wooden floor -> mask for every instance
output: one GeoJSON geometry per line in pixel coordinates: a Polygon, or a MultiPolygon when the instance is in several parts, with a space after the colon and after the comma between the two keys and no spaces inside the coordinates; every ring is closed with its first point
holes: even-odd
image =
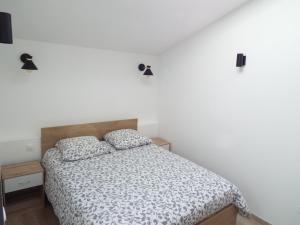
{"type": "MultiPolygon", "coordinates": [[[[59,221],[53,213],[51,207],[47,207],[45,208],[40,208],[25,210],[8,214],[8,220],[6,224],[9,225],[59,225],[59,221]]],[[[237,225],[263,225],[251,219],[251,220],[239,216],[237,220],[237,225]]]]}
{"type": "Polygon", "coordinates": [[[7,219],[8,219],[6,225],[59,225],[59,221],[53,213],[52,209],[49,207],[46,208],[34,209],[27,210],[22,212],[16,212],[8,214],[7,219]]]}

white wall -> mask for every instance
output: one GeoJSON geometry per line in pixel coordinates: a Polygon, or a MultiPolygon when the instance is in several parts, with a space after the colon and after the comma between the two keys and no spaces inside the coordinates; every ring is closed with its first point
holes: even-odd
{"type": "Polygon", "coordinates": [[[171,141],[173,150],[182,155],[225,176],[241,188],[255,214],[276,225],[297,225],[300,220],[296,207],[300,207],[300,150],[300,116],[300,66],[299,62],[300,48],[300,16],[299,12],[300,2],[296,0],[254,0],[246,6],[205,29],[195,36],[163,54],[160,59],[161,70],[157,71],[158,59],[152,56],[82,48],[21,40],[15,40],[14,45],[0,45],[0,164],[39,158],[40,127],[138,117],[145,133],[155,136],[157,125],[157,97],[159,97],[159,110],[160,134],[171,141]],[[24,52],[32,54],[39,70],[30,74],[20,69],[21,64],[17,57],[24,52]],[[157,76],[145,79],[135,68],[141,61],[152,65],[157,76]],[[242,70],[235,69],[235,58],[238,51],[247,54],[247,66],[242,70]],[[159,78],[159,91],[157,95],[157,77],[159,78]]]}
{"type": "Polygon", "coordinates": [[[159,110],[160,134],[171,141],[173,150],[182,155],[225,176],[240,187],[248,201],[253,212],[259,216],[276,225],[299,225],[300,217],[300,106],[300,0],[254,0],[242,8],[208,27],[190,39],[171,49],[161,56],[159,80],[159,110]],[[236,53],[243,52],[247,55],[247,65],[242,71],[235,68],[236,53]]]}
{"type": "Polygon", "coordinates": [[[51,126],[132,118],[138,118],[141,130],[149,135],[157,135],[157,76],[149,78],[141,75],[137,68],[138,64],[142,62],[153,66],[153,72],[157,72],[158,62],[157,57],[153,56],[83,48],[22,40],[16,39],[13,45],[0,45],[0,164],[40,158],[40,128],[51,126]],[[39,70],[29,74],[25,71],[20,69],[22,65],[18,57],[25,52],[30,53],[39,70]]]}

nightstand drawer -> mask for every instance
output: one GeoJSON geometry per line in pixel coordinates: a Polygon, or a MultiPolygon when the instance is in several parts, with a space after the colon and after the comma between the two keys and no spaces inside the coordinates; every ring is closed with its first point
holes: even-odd
{"type": "Polygon", "coordinates": [[[38,186],[43,184],[43,173],[35,173],[37,174],[33,174],[17,177],[4,180],[4,189],[5,193],[7,193],[11,192],[28,188],[38,186]]]}

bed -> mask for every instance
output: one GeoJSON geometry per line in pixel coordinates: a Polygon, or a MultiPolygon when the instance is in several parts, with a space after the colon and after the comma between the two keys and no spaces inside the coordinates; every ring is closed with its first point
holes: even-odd
{"type": "Polygon", "coordinates": [[[46,171],[45,190],[51,204],[62,225],[96,225],[101,224],[105,225],[112,224],[152,225],[157,224],[196,225],[235,225],[238,210],[243,216],[248,214],[247,205],[238,188],[225,179],[181,157],[153,144],[111,153],[88,159],[72,162],[62,162],[59,151],[54,147],[56,142],[63,138],[93,135],[100,139],[108,132],[121,129],[137,129],[137,119],[56,127],[42,129],[42,141],[43,165],[46,171]]]}

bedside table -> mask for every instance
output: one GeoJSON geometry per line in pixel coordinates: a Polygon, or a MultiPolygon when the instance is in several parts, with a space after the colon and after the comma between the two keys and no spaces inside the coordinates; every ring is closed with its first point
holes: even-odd
{"type": "MultiPolygon", "coordinates": [[[[27,162],[2,166],[2,180],[3,202],[6,207],[7,203],[7,196],[9,195],[15,202],[16,207],[13,208],[18,208],[22,207],[16,202],[16,199],[20,199],[24,200],[28,199],[32,201],[34,197],[36,201],[37,197],[39,201],[44,202],[43,186],[44,180],[44,171],[39,161],[30,161],[32,162],[27,162]],[[33,190],[38,190],[39,188],[38,195],[35,193],[33,193],[33,190]]],[[[24,207],[28,208],[28,201],[25,200],[24,207]]]]}
{"type": "MultiPolygon", "coordinates": [[[[0,223],[1,225],[4,224],[5,220],[4,222],[4,210],[3,206],[2,193],[2,180],[0,180],[0,185],[1,183],[0,188],[0,223]]],[[[1,177],[1,165],[0,167],[0,179],[1,177]]]]}
{"type": "Polygon", "coordinates": [[[169,151],[171,151],[171,146],[170,142],[167,141],[161,138],[157,137],[156,138],[152,138],[153,145],[154,144],[155,144],[169,151]]]}

